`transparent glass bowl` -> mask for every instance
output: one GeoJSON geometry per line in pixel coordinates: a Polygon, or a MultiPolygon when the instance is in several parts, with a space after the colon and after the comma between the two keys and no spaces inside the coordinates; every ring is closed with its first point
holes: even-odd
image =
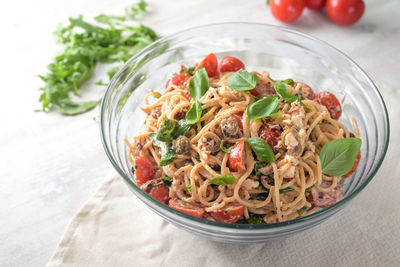
{"type": "Polygon", "coordinates": [[[245,23],[224,23],[193,28],[163,38],[145,48],[129,60],[111,80],[101,105],[101,137],[107,155],[111,162],[133,193],[151,209],[165,219],[178,227],[198,235],[218,241],[240,243],[250,243],[263,242],[279,238],[305,230],[320,223],[340,210],[372,180],[383,160],[389,143],[389,124],[387,111],[383,100],[375,85],[362,69],[346,56],[326,43],[304,34],[285,28],[261,24],[245,23]],[[343,105],[343,115],[339,120],[352,130],[351,118],[355,117],[358,123],[362,140],[362,159],[357,171],[351,178],[345,180],[343,199],[331,206],[308,216],[280,223],[255,225],[247,224],[225,224],[191,216],[173,209],[149,196],[136,185],[127,154],[127,149],[123,138],[132,139],[142,127],[145,117],[140,108],[143,104],[145,94],[152,90],[162,90],[168,77],[173,73],[177,72],[181,64],[191,66],[211,52],[215,53],[219,59],[228,55],[240,58],[245,63],[247,70],[269,71],[273,79],[292,78],[296,81],[304,81],[316,91],[328,90],[332,92],[340,99],[345,98],[343,105]]]}

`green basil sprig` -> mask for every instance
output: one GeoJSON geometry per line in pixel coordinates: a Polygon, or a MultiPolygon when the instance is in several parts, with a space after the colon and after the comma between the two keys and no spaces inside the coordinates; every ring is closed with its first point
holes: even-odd
{"type": "Polygon", "coordinates": [[[150,133],[149,136],[153,141],[153,144],[161,149],[161,155],[160,166],[165,166],[171,163],[177,155],[175,151],[171,149],[171,142],[167,142],[159,140],[158,138],[158,134],[156,133],[150,133]]]}
{"type": "Polygon", "coordinates": [[[164,123],[161,127],[157,133],[157,139],[161,141],[167,142],[172,141],[172,132],[174,131],[176,123],[174,120],[171,120],[165,117],[164,119],[164,123]]]}
{"type": "Polygon", "coordinates": [[[276,113],[280,104],[279,98],[275,97],[267,97],[262,99],[261,99],[251,104],[247,107],[247,115],[249,119],[249,120],[253,120],[263,118],[269,116],[276,113]]]}
{"type": "Polygon", "coordinates": [[[161,178],[162,182],[168,187],[170,187],[173,181],[173,178],[164,176],[162,177],[161,178]]]}
{"type": "Polygon", "coordinates": [[[196,123],[200,120],[202,113],[202,108],[201,103],[197,100],[196,100],[188,111],[185,116],[186,123],[190,125],[192,125],[196,123]]]}
{"type": "Polygon", "coordinates": [[[251,138],[247,138],[248,143],[251,145],[252,149],[256,154],[259,159],[265,162],[274,162],[276,159],[274,153],[272,149],[267,142],[262,139],[258,137],[253,137],[251,138]]]}
{"type": "Polygon", "coordinates": [[[223,185],[232,184],[236,183],[237,180],[236,179],[233,175],[229,174],[224,174],[217,177],[213,178],[209,180],[209,184],[218,185],[223,185]]]}
{"type": "Polygon", "coordinates": [[[189,86],[189,92],[191,96],[192,96],[194,100],[200,100],[202,96],[206,93],[209,88],[209,80],[208,75],[204,67],[200,67],[196,72],[191,80],[190,79],[189,86]]]}
{"type": "Polygon", "coordinates": [[[191,126],[191,124],[188,124],[186,120],[184,118],[177,123],[176,124],[174,131],[172,133],[172,138],[175,139],[180,136],[183,135],[184,135],[190,130],[191,126]]]}
{"type": "Polygon", "coordinates": [[[325,144],[321,150],[319,156],[321,161],[322,173],[333,176],[340,176],[345,174],[349,172],[352,168],[359,152],[361,147],[361,138],[346,138],[344,139],[339,139],[331,141],[325,144]]]}
{"type": "Polygon", "coordinates": [[[289,85],[294,86],[295,86],[295,81],[294,83],[293,79],[289,79],[291,78],[283,80],[281,81],[289,85]]]}
{"type": "Polygon", "coordinates": [[[305,107],[309,108],[311,107],[309,107],[303,103],[301,99],[294,95],[293,95],[289,92],[288,85],[286,82],[282,81],[275,83],[275,89],[278,95],[283,99],[291,103],[297,101],[299,101],[300,104],[305,107]]]}
{"type": "Polygon", "coordinates": [[[245,71],[240,71],[242,72],[237,72],[228,77],[227,81],[228,85],[228,86],[231,90],[240,91],[245,91],[254,89],[257,85],[259,81],[260,78],[256,75],[245,71]]]}

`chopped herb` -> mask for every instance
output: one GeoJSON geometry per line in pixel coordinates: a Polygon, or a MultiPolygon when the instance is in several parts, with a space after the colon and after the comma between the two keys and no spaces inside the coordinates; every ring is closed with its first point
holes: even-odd
{"type": "Polygon", "coordinates": [[[200,155],[198,155],[198,157],[197,155],[195,159],[199,161],[201,161],[200,155]]]}
{"type": "Polygon", "coordinates": [[[220,148],[223,152],[228,153],[230,153],[233,146],[231,143],[229,147],[225,147],[224,142],[225,141],[221,141],[220,144],[220,148]]]}
{"type": "Polygon", "coordinates": [[[209,184],[218,185],[223,185],[232,184],[236,183],[237,180],[236,179],[233,175],[229,174],[224,174],[217,177],[213,178],[209,180],[209,184]]]}
{"type": "Polygon", "coordinates": [[[283,80],[281,81],[289,85],[294,86],[295,86],[295,81],[294,83],[293,79],[289,79],[291,78],[283,80]]]}
{"type": "Polygon", "coordinates": [[[157,137],[156,135],[157,140],[165,142],[169,142],[172,141],[173,137],[172,134],[175,128],[176,122],[173,120],[169,119],[165,117],[164,119],[164,123],[161,127],[159,131],[157,133],[157,137]]]}
{"type": "Polygon", "coordinates": [[[301,216],[302,216],[305,211],[309,209],[305,206],[303,207],[297,211],[298,215],[301,216]]]}
{"type": "Polygon", "coordinates": [[[158,140],[157,138],[158,134],[154,133],[152,133],[148,136],[153,140],[153,144],[161,149],[161,155],[160,166],[165,166],[171,163],[177,155],[175,151],[171,149],[171,143],[158,140]]]}
{"type": "Polygon", "coordinates": [[[294,190],[293,189],[289,187],[281,189],[278,191],[282,194],[283,193],[289,192],[294,190]]]}
{"type": "Polygon", "coordinates": [[[195,67],[193,66],[191,67],[190,67],[182,71],[181,74],[188,74],[192,76],[194,75],[194,73],[195,67]]]}
{"type": "Polygon", "coordinates": [[[268,165],[268,163],[266,162],[256,162],[254,166],[255,175],[258,176],[264,175],[260,172],[259,173],[259,169],[260,169],[268,165]]]}
{"type": "Polygon", "coordinates": [[[164,177],[166,176],[162,177],[161,178],[161,179],[166,186],[169,187],[170,187],[173,181],[174,180],[170,177],[164,177]]]}
{"type": "Polygon", "coordinates": [[[252,216],[248,218],[247,221],[249,224],[261,224],[261,219],[256,217],[252,217],[252,216]]]}
{"type": "Polygon", "coordinates": [[[189,184],[185,186],[186,189],[191,190],[192,190],[192,186],[193,185],[189,184]]]}

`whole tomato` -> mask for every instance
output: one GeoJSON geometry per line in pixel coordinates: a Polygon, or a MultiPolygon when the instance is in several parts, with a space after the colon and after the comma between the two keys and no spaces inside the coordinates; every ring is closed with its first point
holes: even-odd
{"type": "Polygon", "coordinates": [[[325,6],[326,0],[305,0],[305,6],[310,9],[315,10],[319,10],[323,8],[325,6]]]}
{"type": "Polygon", "coordinates": [[[363,0],[327,0],[326,5],[326,10],[329,18],[334,22],[340,25],[350,25],[355,23],[361,18],[363,14],[365,9],[365,5],[363,0]]]}
{"type": "Polygon", "coordinates": [[[303,0],[271,0],[270,3],[270,7],[271,11],[275,18],[283,22],[289,23],[295,21],[301,14],[303,10],[305,5],[305,1],[303,0]]]}

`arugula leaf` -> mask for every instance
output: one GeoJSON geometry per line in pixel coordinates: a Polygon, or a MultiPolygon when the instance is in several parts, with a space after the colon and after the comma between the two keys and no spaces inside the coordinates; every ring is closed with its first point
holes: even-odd
{"type": "Polygon", "coordinates": [[[250,138],[247,138],[248,143],[249,143],[259,159],[265,162],[272,162],[276,161],[274,153],[272,149],[267,142],[262,139],[258,137],[254,137],[250,138]]]}
{"type": "Polygon", "coordinates": [[[236,183],[237,180],[236,179],[233,175],[229,174],[224,174],[217,177],[213,178],[209,180],[209,184],[218,185],[223,185],[232,184],[236,183]]]}
{"type": "Polygon", "coordinates": [[[268,163],[266,162],[256,162],[254,166],[255,175],[258,176],[264,175],[260,172],[259,173],[259,169],[260,169],[268,165],[268,163]]]}
{"type": "Polygon", "coordinates": [[[221,139],[220,145],[220,148],[223,152],[228,153],[230,153],[233,146],[231,143],[230,147],[226,148],[225,149],[224,143],[221,139]]]}
{"type": "Polygon", "coordinates": [[[252,216],[248,218],[247,221],[249,224],[261,224],[261,219],[256,217],[252,217],[252,216]]]}
{"type": "Polygon", "coordinates": [[[267,97],[262,99],[261,99],[251,104],[247,107],[247,115],[249,119],[249,120],[253,120],[263,118],[269,116],[270,116],[276,113],[280,104],[279,98],[275,97],[267,97]]]}
{"type": "Polygon", "coordinates": [[[171,149],[171,143],[169,142],[164,142],[157,139],[157,134],[155,133],[150,133],[149,136],[153,141],[153,144],[161,149],[161,155],[160,166],[165,166],[171,163],[177,155],[175,151],[171,149]]]}
{"type": "Polygon", "coordinates": [[[200,100],[202,96],[206,93],[209,88],[209,80],[208,75],[204,67],[200,67],[196,72],[191,80],[190,79],[189,86],[189,92],[191,96],[192,96],[194,100],[200,100]]]}
{"type": "Polygon", "coordinates": [[[278,95],[283,99],[291,103],[297,101],[303,106],[307,108],[311,108],[309,107],[303,103],[301,99],[294,95],[290,94],[287,83],[283,81],[282,81],[280,82],[275,83],[275,89],[278,95]]]}
{"type": "Polygon", "coordinates": [[[169,187],[170,187],[173,181],[174,180],[170,177],[164,177],[166,176],[162,177],[161,178],[161,179],[166,186],[169,187]]]}
{"type": "Polygon", "coordinates": [[[185,116],[186,123],[190,125],[192,125],[196,123],[200,120],[202,113],[202,107],[201,103],[197,100],[196,100],[188,111],[185,116]]]}
{"type": "Polygon", "coordinates": [[[227,81],[228,85],[228,86],[231,90],[240,91],[245,91],[254,89],[257,85],[260,78],[256,75],[255,74],[244,71],[240,71],[235,73],[228,77],[227,81]]]}
{"type": "Polygon", "coordinates": [[[344,139],[339,139],[331,141],[325,144],[322,148],[319,155],[321,161],[322,173],[333,176],[340,176],[345,174],[349,172],[352,168],[359,152],[361,147],[361,138],[346,138],[344,139]]]}

